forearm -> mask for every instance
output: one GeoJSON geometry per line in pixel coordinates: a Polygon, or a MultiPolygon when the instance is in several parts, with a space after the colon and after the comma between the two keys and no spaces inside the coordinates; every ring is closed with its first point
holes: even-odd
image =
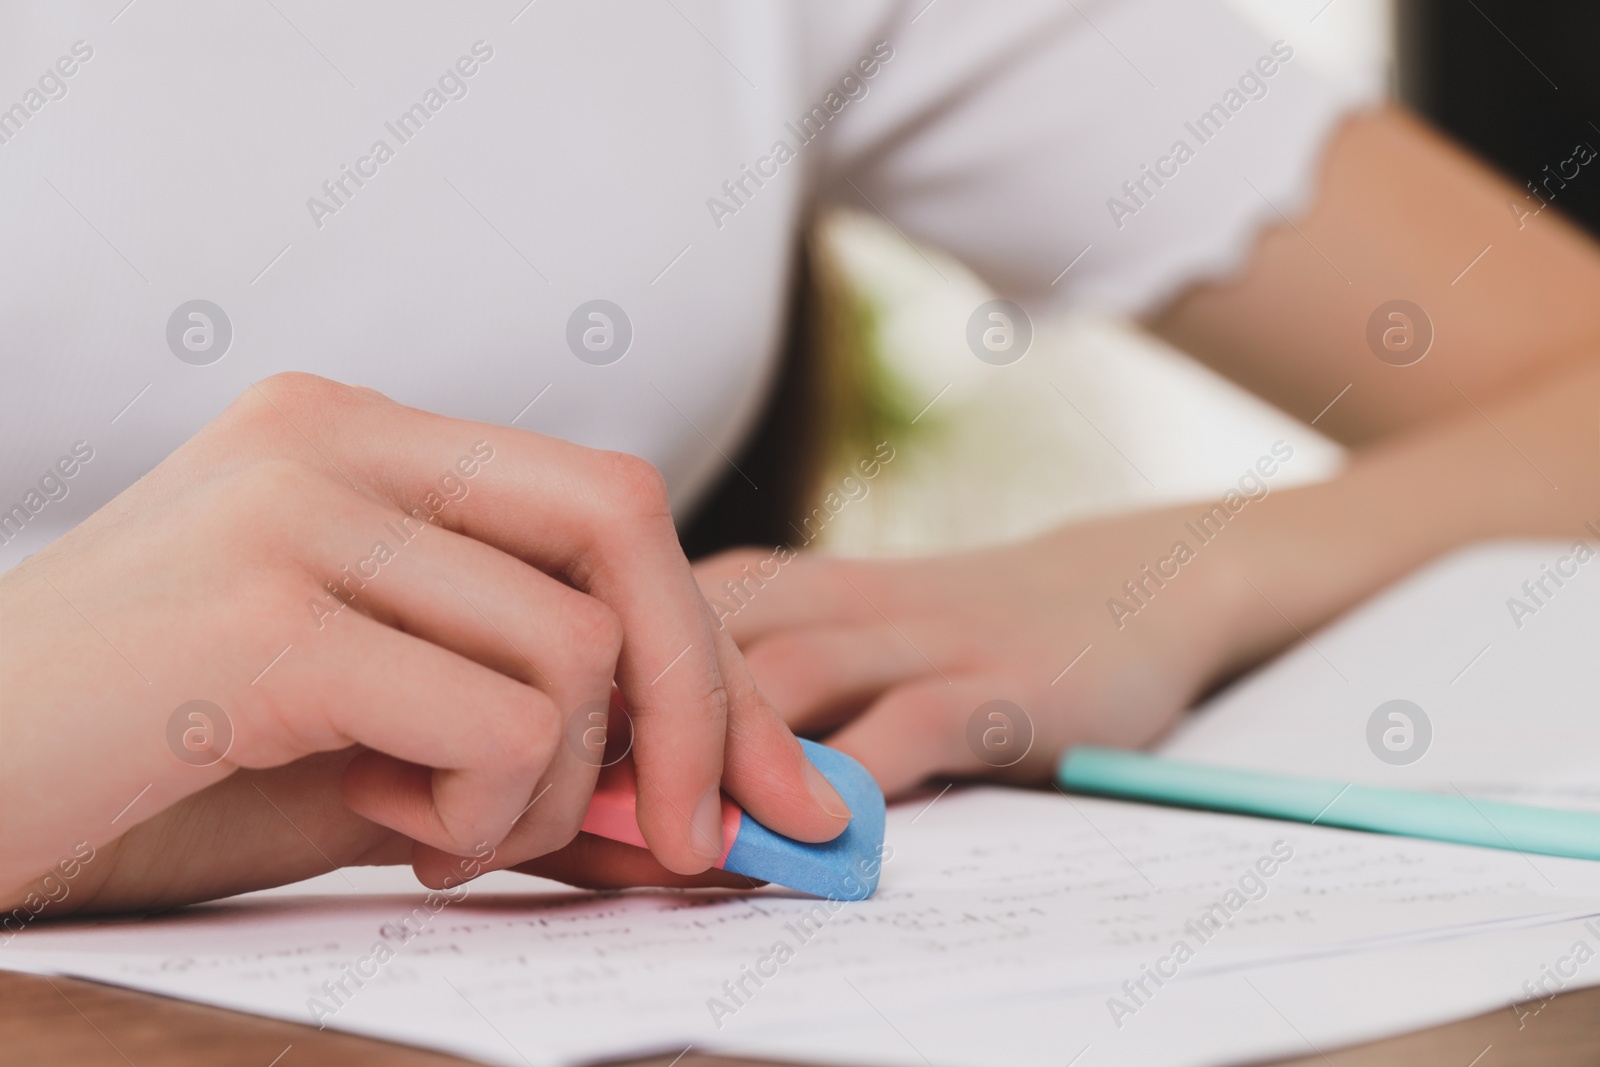
{"type": "Polygon", "coordinates": [[[1597,447],[1597,416],[1600,412],[1600,353],[1580,359],[1498,401],[1462,395],[1457,411],[1361,452],[1341,476],[1329,482],[1277,493],[1220,545],[1214,591],[1226,601],[1230,625],[1229,656],[1216,670],[1221,677],[1257,660],[1296,636],[1289,623],[1307,632],[1435,556],[1474,541],[1502,537],[1585,538],[1600,547],[1600,535],[1585,524],[1600,526],[1600,451],[1597,447]]]}
{"type": "Polygon", "coordinates": [[[1461,390],[1485,407],[1600,349],[1600,246],[1550,208],[1528,215],[1540,202],[1403,113],[1390,108],[1350,119],[1329,144],[1310,207],[1292,225],[1273,225],[1263,232],[1243,272],[1188,291],[1152,321],[1154,331],[1244,386],[1352,447],[1365,447],[1432,422],[1464,406],[1461,390]],[[1368,332],[1374,314],[1399,297],[1419,305],[1427,321],[1416,326],[1433,340],[1424,355],[1405,366],[1390,365],[1371,345],[1368,332]]]}

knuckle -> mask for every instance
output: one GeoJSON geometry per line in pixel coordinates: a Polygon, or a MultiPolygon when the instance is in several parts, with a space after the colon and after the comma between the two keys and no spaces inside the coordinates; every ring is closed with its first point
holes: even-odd
{"type": "Polygon", "coordinates": [[[317,413],[334,415],[354,409],[369,406],[376,402],[387,404],[393,403],[382,394],[368,387],[348,384],[303,371],[282,371],[269,376],[246,390],[245,398],[255,391],[268,398],[273,406],[288,415],[317,413]]]}
{"type": "Polygon", "coordinates": [[[703,705],[706,709],[707,718],[713,722],[727,723],[729,717],[728,713],[731,706],[730,694],[726,685],[719,680],[710,686],[703,700],[703,705]]]}
{"type": "Polygon", "coordinates": [[[615,612],[598,600],[583,594],[572,594],[565,605],[563,630],[571,645],[571,652],[580,664],[606,674],[613,672],[622,647],[624,636],[622,622],[615,612]]]}
{"type": "Polygon", "coordinates": [[[348,385],[302,371],[283,371],[268,376],[246,387],[218,420],[220,427],[236,432],[249,433],[268,440],[276,440],[286,432],[294,434],[283,425],[285,419],[309,431],[303,420],[334,416],[373,402],[381,396],[366,388],[348,385]]]}
{"type": "Polygon", "coordinates": [[[648,461],[632,454],[616,452],[605,454],[603,480],[609,492],[610,509],[615,513],[642,518],[670,517],[670,502],[666,481],[660,471],[648,461]]]}
{"type": "Polygon", "coordinates": [[[478,691],[476,699],[481,712],[480,720],[462,728],[474,730],[474,743],[469,747],[471,767],[504,782],[520,781],[540,771],[550,755],[550,737],[548,703],[538,691],[516,683],[505,685],[496,683],[478,691]]]}
{"type": "Polygon", "coordinates": [[[393,403],[390,397],[373,387],[352,383],[345,387],[358,396],[377,401],[388,403],[393,403]]]}
{"type": "Polygon", "coordinates": [[[324,514],[339,490],[321,472],[303,460],[269,454],[235,471],[220,481],[214,503],[221,526],[237,529],[241,526],[258,533],[276,536],[285,528],[287,514],[304,514],[307,509],[324,514]]]}
{"type": "Polygon", "coordinates": [[[298,371],[286,371],[273,374],[256,383],[250,388],[263,390],[276,404],[290,404],[298,407],[313,406],[332,401],[352,391],[348,387],[329,379],[311,373],[298,371]]]}
{"type": "Polygon", "coordinates": [[[550,762],[560,741],[562,726],[561,718],[553,702],[536,690],[529,690],[526,701],[514,708],[508,716],[505,743],[497,747],[500,757],[508,768],[521,774],[537,777],[550,762]]]}
{"type": "Polygon", "coordinates": [[[490,819],[470,809],[462,810],[451,804],[441,804],[438,813],[438,828],[443,834],[447,844],[443,845],[446,851],[462,856],[472,851],[478,842],[487,841],[497,835],[490,819]]]}

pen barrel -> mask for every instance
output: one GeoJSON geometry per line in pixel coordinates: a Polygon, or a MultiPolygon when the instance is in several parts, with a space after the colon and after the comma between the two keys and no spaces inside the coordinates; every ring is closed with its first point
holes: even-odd
{"type": "Polygon", "coordinates": [[[1062,788],[1083,793],[1540,854],[1600,861],[1600,814],[1468,798],[1463,794],[1431,793],[1180,762],[1128,751],[1082,746],[1069,750],[1057,770],[1062,788]]]}

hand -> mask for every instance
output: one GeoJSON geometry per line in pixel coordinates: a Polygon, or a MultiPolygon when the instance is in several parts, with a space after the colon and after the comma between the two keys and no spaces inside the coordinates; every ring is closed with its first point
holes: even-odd
{"type": "Polygon", "coordinates": [[[698,563],[695,574],[719,619],[735,637],[762,691],[796,732],[818,736],[865,764],[888,794],[903,792],[932,774],[983,775],[1017,781],[1047,781],[1061,752],[1074,743],[1140,746],[1158,736],[1230,661],[1229,620],[1237,614],[1238,589],[1248,590],[1229,569],[1221,547],[1203,547],[1151,596],[1135,616],[1115,616],[1107,604],[1114,597],[1134,607],[1121,583],[1146,581],[1142,568],[1168,556],[1182,529],[1191,507],[1071,526],[1029,542],[959,555],[909,560],[847,560],[741,548],[698,563]],[[978,709],[993,700],[1009,701],[1023,711],[1021,717],[1003,708],[978,709]]]}
{"type": "Polygon", "coordinates": [[[506,428],[460,422],[400,406],[374,393],[299,374],[264,380],[148,475],[63,538],[0,578],[0,675],[7,681],[0,716],[0,867],[7,908],[81,840],[96,850],[53,913],[166,905],[290,881],[348,863],[409,862],[435,887],[469,855],[503,868],[558,851],[575,839],[599,764],[571,742],[567,725],[586,708],[607,706],[614,678],[633,716],[642,830],[654,855],[589,840],[547,862],[547,869],[596,882],[697,874],[721,854],[719,784],[763,823],[801,841],[831,840],[848,824],[848,810],[755,689],[730,637],[715,628],[679,548],[661,477],[647,462],[506,428]],[[177,709],[194,699],[212,702],[197,719],[177,709]]]}

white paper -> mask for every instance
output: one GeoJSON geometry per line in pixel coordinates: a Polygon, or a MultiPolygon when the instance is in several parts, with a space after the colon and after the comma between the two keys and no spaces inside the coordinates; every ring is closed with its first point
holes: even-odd
{"type": "MultiPolygon", "coordinates": [[[[1173,1067],[1177,1065],[1230,1064],[1303,1056],[1316,1060],[1336,1048],[1483,1012],[1502,1011],[1515,1026],[1483,1062],[1531,1063],[1531,1042],[1547,1021],[1524,988],[1570,955],[1574,943],[1600,947],[1593,920],[1489,933],[1448,941],[1390,947],[1206,974],[1172,984],[1119,1029],[1109,1021],[1103,996],[1011,996],[956,1011],[944,1004],[895,1015],[812,1027],[773,1028],[726,1038],[719,1048],[732,1054],[778,1058],[797,1046],[813,1061],[857,1065],[1008,1063],[1029,1067],[1173,1067]]],[[[1580,968],[1572,984],[1593,983],[1594,960],[1580,968]]],[[[1462,1056],[1462,1067],[1479,1049],[1462,1056]]]]}
{"type": "Polygon", "coordinates": [[[1188,980],[1254,963],[1348,953],[1368,946],[1448,939],[1473,930],[1530,925],[1600,909],[1600,865],[1543,858],[1537,871],[1520,855],[1266,821],[997,789],[976,789],[892,812],[882,888],[873,901],[831,905],[775,892],[593,895],[560,891],[501,894],[480,883],[465,899],[413,923],[421,932],[406,942],[398,927],[420,895],[270,896],[205,906],[151,922],[26,932],[4,954],[9,961],[447,1049],[491,1062],[543,1064],[746,1037],[865,1023],[938,1007],[982,1019],[987,1005],[1021,997],[1098,1001],[1097,1027],[1116,1034],[1173,991],[1146,978],[1144,1004],[1117,988],[1186,940],[1194,958],[1162,966],[1188,980]],[[1253,875],[1232,909],[1198,934],[1184,925],[1253,875]],[[373,975],[337,998],[320,985],[346,976],[349,967],[373,975]],[[1113,995],[1135,1010],[1119,1029],[1107,1004],[1113,995]],[[1281,860],[1266,878],[1255,865],[1276,846],[1281,860]],[[379,966],[378,943],[393,946],[394,958],[379,966]],[[758,988],[748,973],[774,971],[758,988]]]}
{"type": "Polygon", "coordinates": [[[1559,585],[1545,574],[1572,548],[1572,541],[1490,543],[1454,554],[1414,575],[1286,652],[1278,661],[1219,695],[1188,718],[1162,750],[1173,757],[1393,786],[1468,793],[1600,810],[1600,558],[1564,567],[1577,572],[1559,585]],[[1433,736],[1425,755],[1412,764],[1393,766],[1373,757],[1366,740],[1367,720],[1380,704],[1393,699],[1410,700],[1429,717],[1433,736]],[[1542,580],[1545,589],[1529,595],[1522,585],[1542,580]]]}

